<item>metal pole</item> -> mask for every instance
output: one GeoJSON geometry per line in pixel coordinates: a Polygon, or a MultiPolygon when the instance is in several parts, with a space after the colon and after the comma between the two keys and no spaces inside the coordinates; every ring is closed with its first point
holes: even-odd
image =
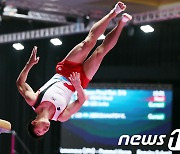
{"type": "Polygon", "coordinates": [[[11,154],[15,154],[15,131],[12,131],[11,140],[11,154]]]}
{"type": "MultiPolygon", "coordinates": [[[[15,140],[16,138],[18,142],[19,140],[19,142],[24,149],[27,153],[28,154],[32,154],[24,143],[20,138],[17,133],[13,130],[14,131],[7,131],[2,133],[12,133],[11,134],[11,145],[10,154],[15,154],[16,153],[15,146],[15,140]]],[[[0,132],[1,133],[3,132],[0,132]]]]}

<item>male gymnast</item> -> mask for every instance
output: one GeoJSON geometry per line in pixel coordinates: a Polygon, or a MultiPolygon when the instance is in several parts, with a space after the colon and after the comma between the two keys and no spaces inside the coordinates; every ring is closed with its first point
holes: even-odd
{"type": "Polygon", "coordinates": [[[97,71],[105,55],[114,47],[117,42],[122,30],[126,23],[132,19],[132,16],[126,13],[122,14],[122,18],[121,19],[113,30],[109,32],[101,45],[97,47],[90,57],[86,60],[85,60],[89,53],[95,45],[100,35],[104,33],[110,21],[114,18],[120,13],[126,9],[126,5],[122,2],[118,2],[112,10],[100,20],[92,26],[87,37],[80,43],[74,47],[62,61],[57,64],[56,69],[56,74],[36,92],[26,83],[27,77],[30,70],[34,65],[38,63],[39,59],[36,55],[37,51],[37,47],[33,48],[30,58],[17,79],[16,83],[19,91],[26,101],[33,109],[37,115],[34,120],[30,121],[28,127],[28,131],[31,136],[35,138],[41,137],[49,130],[50,124],[50,120],[53,120],[62,122],[66,121],[70,118],[72,114],[76,113],[81,107],[85,101],[86,97],[83,89],[87,87],[89,82],[90,82],[97,71]],[[69,104],[72,94],[77,90],[77,100],[70,104],[69,104]]]}

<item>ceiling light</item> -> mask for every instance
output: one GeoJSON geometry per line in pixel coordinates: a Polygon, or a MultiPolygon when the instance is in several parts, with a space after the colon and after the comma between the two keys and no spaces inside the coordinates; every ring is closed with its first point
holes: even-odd
{"type": "Polygon", "coordinates": [[[20,43],[15,43],[12,45],[14,49],[15,48],[17,50],[23,50],[24,48],[24,46],[20,43]]]}
{"type": "Polygon", "coordinates": [[[62,45],[62,41],[61,40],[57,38],[54,38],[50,40],[51,43],[56,46],[61,45],[62,45]]]}
{"type": "Polygon", "coordinates": [[[105,35],[103,34],[97,39],[100,40],[104,40],[105,39],[105,35]]]}
{"type": "Polygon", "coordinates": [[[140,28],[143,32],[147,33],[154,32],[154,28],[149,25],[144,25],[146,26],[141,26],[140,28]]]}

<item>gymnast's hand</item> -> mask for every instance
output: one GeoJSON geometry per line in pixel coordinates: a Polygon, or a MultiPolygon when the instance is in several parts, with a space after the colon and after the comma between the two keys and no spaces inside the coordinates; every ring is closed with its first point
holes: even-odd
{"type": "Polygon", "coordinates": [[[70,75],[69,80],[70,80],[72,84],[75,88],[76,90],[80,88],[81,86],[80,73],[74,72],[71,74],[70,75]]]}
{"type": "Polygon", "coordinates": [[[37,48],[35,45],[32,51],[31,55],[27,63],[27,64],[34,65],[38,63],[39,59],[39,57],[36,57],[37,52],[37,48]]]}

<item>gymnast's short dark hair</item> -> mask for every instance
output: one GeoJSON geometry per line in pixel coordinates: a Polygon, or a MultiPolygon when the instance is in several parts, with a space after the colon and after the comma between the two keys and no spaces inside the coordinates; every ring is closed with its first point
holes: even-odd
{"type": "Polygon", "coordinates": [[[27,129],[29,136],[30,136],[34,139],[38,140],[43,138],[43,135],[39,136],[35,134],[34,129],[34,125],[33,125],[30,123],[34,120],[30,120],[27,125],[27,129]]]}

